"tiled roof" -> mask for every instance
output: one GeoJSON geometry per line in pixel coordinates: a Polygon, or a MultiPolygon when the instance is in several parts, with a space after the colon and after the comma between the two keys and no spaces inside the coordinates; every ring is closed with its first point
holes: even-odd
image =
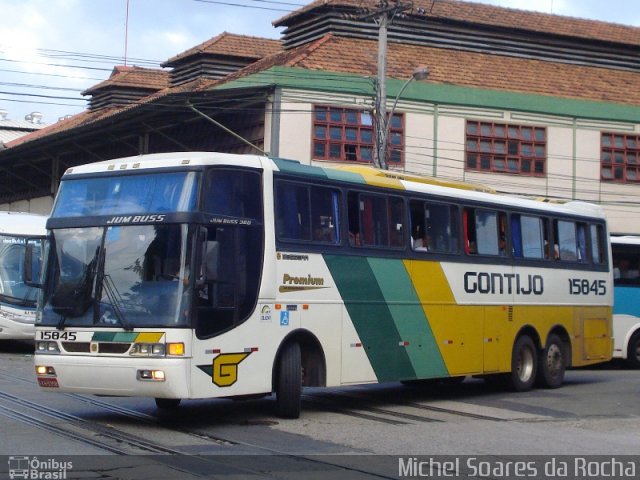
{"type": "MultiPolygon", "coordinates": [[[[636,105],[640,106],[639,74],[633,72],[487,54],[394,43],[389,43],[387,58],[387,75],[392,78],[403,79],[409,78],[415,69],[425,65],[430,69],[429,82],[479,88],[563,97],[584,100],[636,105]]],[[[327,35],[317,41],[259,61],[221,80],[225,82],[275,66],[287,66],[313,70],[338,72],[372,76],[377,75],[377,50],[375,41],[363,40],[327,35]]],[[[220,82],[211,82],[210,87],[220,82]]]]}
{"type": "MultiPolygon", "coordinates": [[[[477,88],[545,95],[593,101],[598,101],[640,106],[640,91],[638,87],[638,74],[626,71],[567,64],[429,47],[389,43],[387,72],[389,77],[406,80],[418,66],[427,66],[430,71],[428,82],[456,85],[477,88]]],[[[146,97],[136,104],[92,112],[84,112],[8,143],[7,148],[48,135],[53,135],[90,124],[171,94],[205,91],[219,85],[277,66],[295,67],[304,69],[373,76],[377,75],[377,57],[376,42],[328,35],[314,42],[264,58],[221,80],[209,80],[203,79],[176,87],[166,88],[146,97]]]]}
{"type": "MultiPolygon", "coordinates": [[[[640,28],[618,24],[502,7],[457,0],[413,0],[413,9],[410,14],[416,17],[446,21],[469,22],[494,27],[514,29],[594,40],[640,46],[640,28]]],[[[374,11],[379,0],[315,0],[306,6],[273,22],[273,26],[289,26],[296,22],[299,17],[307,15],[314,9],[351,9],[366,7],[374,11]]]]}
{"type": "Polygon", "coordinates": [[[256,60],[276,53],[282,49],[282,44],[280,40],[233,34],[224,32],[182,53],[171,58],[162,64],[162,66],[172,66],[189,57],[199,54],[207,54],[239,57],[256,60]]]}
{"type": "Polygon", "coordinates": [[[146,68],[134,66],[116,66],[108,79],[93,86],[83,92],[82,95],[90,95],[95,93],[100,90],[110,87],[120,87],[151,90],[160,90],[168,86],[169,73],[163,70],[146,68]]]}

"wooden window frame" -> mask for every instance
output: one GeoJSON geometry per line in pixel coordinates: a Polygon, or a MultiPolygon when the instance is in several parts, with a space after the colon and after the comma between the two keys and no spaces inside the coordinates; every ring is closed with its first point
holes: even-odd
{"type": "Polygon", "coordinates": [[[491,122],[471,120],[467,120],[465,127],[465,170],[496,173],[503,173],[536,177],[546,177],[547,151],[547,128],[541,126],[509,124],[501,122],[491,122]]]}
{"type": "MultiPolygon", "coordinates": [[[[374,160],[375,138],[375,118],[371,111],[353,108],[327,105],[313,105],[312,120],[312,151],[311,155],[313,160],[372,164],[374,160]],[[332,132],[340,135],[332,138],[332,132]]],[[[402,167],[405,161],[404,154],[405,143],[404,138],[404,113],[393,113],[394,122],[390,126],[387,141],[387,164],[392,167],[402,167]]]]}
{"type": "Polygon", "coordinates": [[[602,132],[600,154],[601,168],[600,173],[601,177],[601,181],[613,183],[634,184],[640,184],[640,135],[634,134],[625,134],[610,132],[602,132]]]}

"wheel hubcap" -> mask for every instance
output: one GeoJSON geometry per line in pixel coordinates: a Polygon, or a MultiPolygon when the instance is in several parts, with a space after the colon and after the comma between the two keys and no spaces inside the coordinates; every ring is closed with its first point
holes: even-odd
{"type": "Polygon", "coordinates": [[[551,375],[556,376],[561,372],[563,359],[562,358],[562,352],[559,346],[553,343],[547,350],[546,361],[547,369],[551,375]]]}
{"type": "Polygon", "coordinates": [[[527,382],[531,378],[533,371],[533,352],[528,348],[526,348],[521,351],[518,359],[517,370],[518,376],[522,382],[527,382]]]}

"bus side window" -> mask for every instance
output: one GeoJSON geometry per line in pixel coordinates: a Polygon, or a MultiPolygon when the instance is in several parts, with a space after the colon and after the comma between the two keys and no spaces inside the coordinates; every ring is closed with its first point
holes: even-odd
{"type": "Polygon", "coordinates": [[[495,211],[476,209],[475,214],[475,223],[477,247],[478,254],[489,255],[499,255],[499,238],[498,215],[495,211]]]}
{"type": "Polygon", "coordinates": [[[311,202],[311,223],[313,235],[312,239],[316,242],[331,243],[339,243],[340,238],[338,229],[339,221],[339,211],[340,199],[339,192],[334,190],[322,187],[311,187],[311,192],[310,196],[311,202]]]}
{"type": "Polygon", "coordinates": [[[428,251],[428,246],[425,245],[426,231],[425,223],[426,211],[426,207],[424,202],[416,200],[410,200],[410,214],[411,236],[412,249],[415,251],[428,251]]]}
{"type": "Polygon", "coordinates": [[[475,210],[471,208],[465,208],[463,211],[463,224],[464,242],[465,253],[469,254],[474,255],[478,253],[477,248],[476,233],[475,220],[475,210]]]}
{"type": "Polygon", "coordinates": [[[511,236],[513,253],[516,258],[537,259],[548,258],[548,253],[544,251],[543,246],[547,244],[544,238],[544,222],[542,218],[525,215],[515,214],[511,216],[511,236]]]}
{"type": "Polygon", "coordinates": [[[594,264],[603,264],[606,260],[604,253],[604,234],[602,226],[590,224],[590,228],[591,250],[591,257],[594,264]]]}
{"type": "Polygon", "coordinates": [[[576,226],[575,222],[559,220],[554,220],[554,229],[556,234],[558,249],[558,253],[560,261],[574,261],[578,260],[576,226]]]}
{"type": "Polygon", "coordinates": [[[276,220],[278,237],[282,239],[299,240],[311,240],[309,212],[309,193],[306,187],[288,183],[282,182],[277,185],[276,196],[276,220]]]}
{"type": "Polygon", "coordinates": [[[360,234],[359,211],[359,195],[355,192],[348,192],[348,227],[349,245],[358,247],[361,246],[360,234]]]}
{"type": "Polygon", "coordinates": [[[577,260],[585,264],[588,260],[587,253],[586,224],[582,223],[577,223],[577,260]]]}
{"type": "Polygon", "coordinates": [[[405,221],[404,206],[404,200],[400,197],[382,195],[360,194],[350,191],[348,199],[349,242],[353,246],[389,247],[400,248],[404,246],[404,225],[405,221]]]}

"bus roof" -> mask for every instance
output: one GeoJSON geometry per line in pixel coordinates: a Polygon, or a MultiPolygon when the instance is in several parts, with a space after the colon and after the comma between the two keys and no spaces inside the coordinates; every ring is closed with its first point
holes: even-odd
{"type": "Polygon", "coordinates": [[[626,236],[611,236],[611,243],[613,244],[630,245],[640,245],[640,236],[624,235],[626,236]]]}
{"type": "Polygon", "coordinates": [[[599,206],[584,202],[572,201],[565,203],[556,203],[510,196],[496,193],[492,188],[476,184],[441,179],[388,170],[382,170],[364,165],[345,165],[322,167],[301,164],[299,161],[255,155],[219,153],[213,152],[169,152],[171,153],[148,154],[93,163],[69,168],[64,175],[65,180],[71,176],[107,172],[116,172],[123,174],[138,170],[170,168],[192,166],[223,165],[242,166],[286,173],[305,177],[409,191],[431,194],[450,198],[477,201],[534,210],[554,212],[589,217],[604,218],[604,212],[599,206]]]}
{"type": "Polygon", "coordinates": [[[42,236],[46,235],[46,226],[47,216],[29,213],[17,212],[0,212],[0,235],[42,236]]]}

